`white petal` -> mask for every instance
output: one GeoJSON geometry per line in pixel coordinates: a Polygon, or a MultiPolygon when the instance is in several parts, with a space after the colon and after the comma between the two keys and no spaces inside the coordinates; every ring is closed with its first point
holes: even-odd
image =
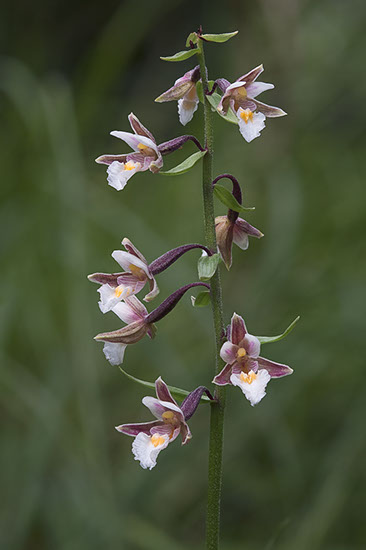
{"type": "Polygon", "coordinates": [[[249,400],[252,406],[253,406],[260,402],[266,394],[265,389],[270,379],[270,375],[265,369],[261,369],[255,375],[253,371],[249,371],[249,375],[255,376],[255,379],[250,383],[243,381],[240,374],[232,374],[230,378],[231,383],[235,386],[239,386],[247,399],[249,400]]]}
{"type": "Polygon", "coordinates": [[[184,127],[185,125],[192,120],[194,112],[197,110],[199,102],[198,98],[194,101],[188,101],[183,98],[178,100],[178,106],[179,120],[184,127]]]}
{"type": "Polygon", "coordinates": [[[142,468],[151,470],[156,464],[157,457],[161,450],[167,447],[169,443],[169,437],[166,435],[156,435],[155,437],[161,438],[161,443],[155,446],[152,442],[152,437],[144,433],[140,432],[133,441],[132,446],[132,450],[135,460],[139,461],[142,468]]]}
{"type": "Polygon", "coordinates": [[[133,134],[128,132],[120,131],[113,131],[109,134],[120,139],[124,141],[133,149],[137,152],[139,151],[138,144],[142,144],[152,149],[156,152],[158,151],[156,144],[149,138],[144,136],[133,134]]]}
{"type": "Polygon", "coordinates": [[[260,132],[265,128],[265,116],[261,113],[253,112],[251,117],[246,121],[240,116],[244,111],[240,106],[237,112],[237,116],[239,124],[239,128],[240,132],[244,138],[248,143],[254,139],[260,136],[260,132]]]}
{"type": "Polygon", "coordinates": [[[184,419],[184,415],[179,407],[173,403],[165,401],[160,400],[151,396],[147,396],[142,399],[142,403],[148,408],[154,416],[160,420],[162,419],[162,415],[166,410],[170,410],[178,413],[178,416],[184,419]]]}
{"type": "Polygon", "coordinates": [[[243,250],[247,250],[249,245],[249,238],[248,234],[244,231],[237,231],[234,229],[233,237],[233,241],[237,246],[243,250]]]}
{"type": "Polygon", "coordinates": [[[148,275],[149,275],[147,264],[137,257],[131,253],[119,250],[115,250],[112,254],[113,259],[118,262],[121,267],[127,272],[131,272],[130,265],[137,267],[141,269],[148,275]]]}
{"type": "Polygon", "coordinates": [[[260,342],[256,336],[247,333],[244,338],[243,342],[246,350],[249,356],[253,358],[257,358],[259,356],[260,352],[260,346],[261,348],[260,342]]]}
{"type": "Polygon", "coordinates": [[[249,98],[254,98],[260,94],[267,90],[273,89],[274,85],[269,83],[259,82],[255,82],[251,83],[246,86],[247,93],[249,98]]]}
{"type": "Polygon", "coordinates": [[[136,313],[126,302],[121,301],[114,306],[112,310],[121,320],[127,324],[128,324],[132,323],[141,319],[142,318],[138,315],[136,313]]]}
{"type": "Polygon", "coordinates": [[[113,161],[108,167],[107,172],[108,175],[107,180],[109,185],[113,187],[118,191],[123,189],[127,183],[127,182],[141,167],[141,163],[135,163],[135,167],[132,169],[125,169],[125,164],[117,161],[113,161]]]}
{"type": "Polygon", "coordinates": [[[103,351],[106,358],[113,366],[117,366],[123,363],[124,354],[127,346],[126,344],[106,342],[103,347],[103,351]]]}
{"type": "Polygon", "coordinates": [[[225,93],[226,95],[227,93],[227,92],[237,88],[244,87],[245,87],[245,81],[240,81],[242,82],[236,81],[235,82],[231,84],[226,88],[225,93]]]}
{"type": "Polygon", "coordinates": [[[102,313],[106,313],[116,306],[124,296],[123,297],[123,293],[119,294],[118,291],[116,295],[116,289],[112,287],[108,284],[102,284],[98,290],[100,297],[99,306],[102,313]]]}

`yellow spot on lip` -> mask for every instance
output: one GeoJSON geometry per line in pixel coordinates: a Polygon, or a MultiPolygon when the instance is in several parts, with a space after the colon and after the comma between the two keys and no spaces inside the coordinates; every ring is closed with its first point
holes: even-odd
{"type": "Polygon", "coordinates": [[[253,112],[249,109],[244,109],[246,110],[242,110],[240,114],[241,119],[245,121],[246,125],[250,119],[251,122],[253,122],[253,112]]]}
{"type": "Polygon", "coordinates": [[[115,288],[115,295],[118,299],[120,297],[124,289],[123,285],[121,285],[115,288]]]}
{"type": "Polygon", "coordinates": [[[239,348],[239,350],[237,352],[237,356],[238,358],[242,358],[246,356],[247,354],[246,350],[243,348],[239,348]]]}
{"type": "Polygon", "coordinates": [[[155,448],[156,447],[157,447],[163,444],[164,444],[165,440],[164,437],[157,434],[154,434],[151,438],[151,442],[155,448]]]}
{"type": "Polygon", "coordinates": [[[134,162],[132,161],[128,161],[128,162],[124,164],[124,170],[130,171],[134,169],[135,169],[136,166],[134,162]]]}
{"type": "Polygon", "coordinates": [[[240,377],[241,380],[246,383],[251,384],[257,377],[257,375],[252,371],[248,374],[241,372],[240,377]]]}
{"type": "Polygon", "coordinates": [[[147,277],[147,276],[143,269],[131,263],[132,264],[129,264],[128,268],[133,275],[138,279],[142,281],[146,279],[147,277]]]}

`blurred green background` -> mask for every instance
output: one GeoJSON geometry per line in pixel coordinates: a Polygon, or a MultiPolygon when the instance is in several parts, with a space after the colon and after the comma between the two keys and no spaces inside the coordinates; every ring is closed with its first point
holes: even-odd
{"type": "MultiPolygon", "coordinates": [[[[94,158],[103,153],[124,152],[123,143],[108,135],[111,130],[129,130],[127,115],[132,110],[161,142],[186,132],[201,136],[202,110],[184,130],[178,123],[176,103],[157,105],[152,100],[194,65],[190,60],[176,65],[158,60],[184,48],[185,37],[202,23],[206,32],[240,31],[239,36],[224,45],[206,46],[210,78],[225,77],[232,81],[261,62],[265,65],[264,81],[276,83],[275,90],[264,95],[262,100],[283,107],[290,116],[268,122],[262,137],[247,145],[234,127],[218,117],[215,123],[215,175],[228,170],[238,177],[245,190],[245,202],[258,208],[246,218],[266,234],[244,253],[235,248],[232,272],[222,271],[226,322],[234,310],[243,315],[252,334],[269,335],[280,333],[299,313],[303,318],[289,338],[264,348],[263,355],[292,365],[295,375],[270,384],[267,397],[253,409],[237,389],[230,390],[226,421],[222,523],[223,550],[358,550],[366,548],[365,389],[364,345],[365,263],[365,93],[366,3],[362,0],[282,0],[203,2],[157,0],[148,2],[105,0],[102,5],[80,1],[3,5],[1,21],[0,102],[1,116],[1,259],[2,295],[0,303],[2,441],[1,446],[2,548],[36,550],[124,549],[129,550],[197,550],[203,548],[206,487],[208,406],[202,406],[190,422],[193,438],[188,446],[173,445],[159,457],[158,466],[150,472],[141,469],[130,453],[131,439],[115,432],[115,424],[151,419],[141,400],[146,393],[105,361],[101,346],[91,339],[96,333],[121,326],[114,314],[101,315],[97,305],[97,287],[86,280],[88,272],[117,270],[110,254],[127,235],[149,260],[180,244],[203,241],[200,166],[178,179],[138,173],[120,194],[107,185],[104,167],[95,165],[94,158]]],[[[159,374],[169,383],[191,389],[212,379],[213,343],[210,309],[193,309],[187,295],[171,315],[160,322],[156,340],[142,342],[126,351],[125,369],[152,382],[159,374]]],[[[161,293],[155,304],[179,286],[195,280],[197,252],[191,252],[158,278],[161,293]]],[[[191,143],[166,160],[166,167],[174,166],[195,150],[191,143]]],[[[217,203],[217,215],[226,211],[217,203]]]]}

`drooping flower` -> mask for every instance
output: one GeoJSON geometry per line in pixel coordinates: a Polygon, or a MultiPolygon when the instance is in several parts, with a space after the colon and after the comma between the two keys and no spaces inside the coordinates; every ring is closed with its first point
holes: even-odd
{"type": "Polygon", "coordinates": [[[125,247],[126,251],[116,250],[111,255],[125,271],[123,272],[110,274],[102,273],[95,273],[88,276],[88,279],[102,285],[98,290],[100,296],[99,307],[103,313],[110,311],[115,305],[125,298],[138,293],[142,290],[148,281],[151,291],[143,298],[147,302],[151,301],[160,292],[155,279],[144,256],[141,253],[132,243],[128,238],[124,238],[121,243],[125,247]]]}
{"type": "Polygon", "coordinates": [[[149,396],[143,398],[142,402],[158,420],[143,423],[129,424],[125,424],[115,427],[118,431],[135,438],[132,444],[132,450],[135,460],[139,461],[142,468],[151,470],[155,465],[160,451],[164,449],[180,435],[182,439],[182,445],[186,444],[192,436],[183,411],[179,406],[172,396],[166,383],[159,377],[155,383],[156,394],[157,398],[149,396]]]}
{"type": "Polygon", "coordinates": [[[135,295],[128,297],[122,302],[117,303],[111,310],[124,322],[128,324],[124,327],[115,331],[98,334],[95,338],[95,340],[104,342],[103,352],[106,358],[112,365],[116,366],[123,363],[124,355],[127,345],[136,343],[140,340],[147,334],[150,338],[154,338],[156,329],[153,323],[148,321],[148,312],[144,305],[140,302],[135,295]]]}
{"type": "Polygon", "coordinates": [[[232,262],[232,243],[234,242],[237,246],[243,250],[247,249],[249,245],[249,236],[260,238],[264,236],[260,231],[243,219],[234,215],[232,218],[229,214],[228,216],[219,216],[215,218],[215,224],[217,245],[221,256],[227,268],[230,269],[232,262]]]}
{"type": "Polygon", "coordinates": [[[201,285],[210,290],[209,284],[202,282],[196,282],[185,285],[174,292],[163,301],[159,306],[149,313],[143,304],[134,295],[125,298],[123,302],[118,303],[111,309],[119,318],[128,325],[118,330],[99,334],[95,338],[95,340],[105,342],[103,351],[108,361],[113,365],[120,365],[123,361],[125,350],[127,345],[136,343],[140,340],[147,334],[150,338],[154,338],[156,331],[155,323],[159,321],[171,312],[188,290],[201,285]]]}
{"type": "Polygon", "coordinates": [[[267,90],[275,88],[273,84],[255,81],[264,70],[263,65],[259,66],[242,76],[227,87],[223,95],[217,108],[221,114],[226,115],[230,108],[237,116],[240,131],[245,140],[249,142],[260,136],[260,132],[264,129],[266,117],[278,117],[286,115],[285,111],[277,107],[271,106],[261,102],[256,99],[258,95],[267,90]]]}
{"type": "Polygon", "coordinates": [[[197,110],[199,102],[196,87],[197,82],[200,78],[200,74],[199,65],[182,76],[182,77],[176,80],[174,86],[172,87],[155,99],[156,102],[165,102],[174,100],[178,100],[178,109],[179,119],[182,125],[185,125],[192,120],[194,112],[197,110]]]}
{"type": "Polygon", "coordinates": [[[252,406],[260,402],[266,393],[265,389],[270,379],[282,377],[291,374],[293,371],[289,366],[271,361],[260,356],[260,342],[256,337],[248,333],[245,323],[242,317],[234,313],[227,331],[227,341],[223,345],[220,352],[221,357],[226,363],[221,372],[214,378],[213,383],[220,385],[225,385],[229,384],[239,386],[247,399],[249,400],[252,406]]]}
{"type": "Polygon", "coordinates": [[[163,165],[163,159],[152,133],[144,127],[135,115],[132,112],[128,117],[133,133],[121,131],[112,131],[111,135],[122,140],[134,150],[134,153],[115,155],[103,155],[95,159],[97,163],[107,165],[108,183],[117,190],[121,190],[126,186],[127,182],[136,172],[149,170],[154,173],[159,172],[163,165]]]}

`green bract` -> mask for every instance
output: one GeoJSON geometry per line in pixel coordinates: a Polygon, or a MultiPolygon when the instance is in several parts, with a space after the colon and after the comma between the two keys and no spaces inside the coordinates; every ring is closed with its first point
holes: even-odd
{"type": "Polygon", "coordinates": [[[192,304],[195,307],[204,307],[209,305],[211,300],[209,291],[203,291],[198,294],[197,297],[191,296],[192,304]]]}
{"type": "Polygon", "coordinates": [[[238,34],[239,31],[235,31],[230,33],[212,34],[204,34],[202,35],[202,39],[203,39],[210,42],[222,43],[227,41],[238,34]]]}
{"type": "Polygon", "coordinates": [[[258,336],[256,337],[260,342],[262,344],[276,342],[281,340],[287,336],[293,329],[296,324],[299,321],[300,317],[299,315],[288,327],[282,334],[275,336],[271,337],[267,337],[263,336],[263,337],[258,336]]]}
{"type": "Polygon", "coordinates": [[[248,211],[256,209],[254,207],[245,207],[239,204],[239,203],[232,194],[231,192],[224,187],[220,185],[216,184],[214,188],[214,193],[219,200],[226,206],[232,210],[236,212],[248,211]]]}
{"type": "Polygon", "coordinates": [[[211,96],[206,96],[214,111],[216,111],[222,118],[228,122],[238,125],[238,120],[236,116],[230,108],[225,116],[224,114],[223,114],[219,111],[217,109],[221,99],[221,97],[218,93],[214,92],[211,96]]]}
{"type": "Polygon", "coordinates": [[[187,38],[186,43],[186,47],[189,47],[191,41],[194,44],[196,44],[198,40],[198,37],[196,32],[191,32],[187,38]]]}
{"type": "MultiPolygon", "coordinates": [[[[120,366],[119,369],[126,377],[135,382],[146,387],[150,388],[155,389],[155,383],[148,382],[137,378],[133,376],[128,373],[123,369],[120,366]]],[[[187,396],[191,392],[172,386],[168,386],[169,390],[174,397],[183,398],[187,396]]],[[[210,399],[206,395],[202,395],[201,400],[205,402],[210,402],[210,399]]]]}
{"type": "Polygon", "coordinates": [[[215,254],[211,256],[205,255],[201,256],[198,261],[198,273],[200,281],[209,281],[212,277],[216,271],[220,260],[220,254],[215,254]]]}
{"type": "Polygon", "coordinates": [[[160,59],[165,61],[176,62],[183,61],[191,57],[197,53],[197,49],[192,49],[190,50],[185,50],[178,52],[172,56],[162,57],[160,57],[160,59]]]}
{"type": "Polygon", "coordinates": [[[159,173],[162,175],[168,175],[170,176],[183,174],[192,168],[206,153],[206,151],[198,151],[186,159],[182,163],[171,169],[167,171],[160,171],[159,173]]]}

